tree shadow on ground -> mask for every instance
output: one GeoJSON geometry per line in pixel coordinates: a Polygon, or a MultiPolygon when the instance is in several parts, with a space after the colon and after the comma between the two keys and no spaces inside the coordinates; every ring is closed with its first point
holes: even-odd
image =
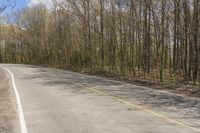
{"type": "Polygon", "coordinates": [[[85,94],[85,91],[84,93],[82,92],[83,88],[88,87],[94,87],[94,88],[115,96],[120,97],[118,98],[124,99],[131,102],[136,102],[139,104],[152,108],[156,110],[162,110],[164,111],[176,113],[175,111],[179,110],[179,114],[183,115],[182,116],[182,118],[195,119],[199,120],[200,118],[200,100],[173,94],[165,93],[144,87],[118,82],[112,80],[108,80],[101,78],[100,78],[93,76],[88,76],[72,72],[54,69],[40,68],[39,68],[37,72],[35,74],[26,76],[27,77],[23,77],[27,79],[33,80],[37,79],[39,82],[40,80],[43,85],[50,86],[62,86],[61,90],[65,90],[67,89],[74,93],[81,93],[85,94]]]}

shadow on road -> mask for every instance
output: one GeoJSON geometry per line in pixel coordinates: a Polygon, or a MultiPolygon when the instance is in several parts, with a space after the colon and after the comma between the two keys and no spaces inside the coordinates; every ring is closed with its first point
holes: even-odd
{"type": "Polygon", "coordinates": [[[180,111],[179,114],[182,114],[181,118],[194,119],[200,119],[200,100],[181,96],[174,95],[166,93],[161,92],[151,89],[145,87],[141,87],[134,85],[124,83],[111,80],[107,80],[102,78],[93,77],[67,71],[59,70],[56,69],[38,68],[34,75],[28,75],[23,78],[33,80],[37,79],[37,81],[42,81],[41,83],[44,85],[56,86],[60,86],[63,88],[60,90],[65,90],[67,89],[74,93],[82,93],[83,87],[94,87],[102,91],[129,101],[137,101],[139,104],[147,106],[156,110],[156,109],[171,112],[177,111],[177,109],[180,111]]]}

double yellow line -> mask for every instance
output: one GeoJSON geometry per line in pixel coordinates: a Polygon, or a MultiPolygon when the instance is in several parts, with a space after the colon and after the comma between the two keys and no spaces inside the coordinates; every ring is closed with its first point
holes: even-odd
{"type": "Polygon", "coordinates": [[[140,109],[148,113],[153,114],[153,115],[161,118],[167,120],[167,121],[181,126],[184,127],[188,128],[196,132],[199,132],[200,133],[200,129],[190,126],[190,123],[178,121],[174,119],[168,117],[164,115],[151,110],[141,106],[135,104],[131,102],[125,100],[116,96],[109,94],[103,91],[98,90],[94,88],[87,87],[84,89],[89,90],[93,92],[95,92],[102,95],[112,97],[114,99],[115,99],[120,102],[125,104],[125,105],[140,109]]]}

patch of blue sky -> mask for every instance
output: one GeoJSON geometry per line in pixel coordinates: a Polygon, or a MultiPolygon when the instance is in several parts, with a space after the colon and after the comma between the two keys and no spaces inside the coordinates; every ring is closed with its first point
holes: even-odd
{"type": "Polygon", "coordinates": [[[8,14],[16,11],[24,8],[27,6],[27,0],[15,0],[15,4],[13,3],[12,2],[12,6],[8,7],[3,13],[4,14],[8,14]]]}

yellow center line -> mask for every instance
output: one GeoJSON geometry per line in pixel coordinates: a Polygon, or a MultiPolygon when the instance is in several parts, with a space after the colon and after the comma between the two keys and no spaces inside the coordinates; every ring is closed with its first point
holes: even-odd
{"type": "Polygon", "coordinates": [[[199,132],[200,133],[200,129],[196,128],[192,126],[190,126],[190,123],[179,121],[176,120],[168,117],[164,115],[151,110],[146,108],[139,105],[137,105],[131,102],[125,100],[116,96],[109,94],[103,91],[102,91],[92,88],[86,87],[88,88],[84,88],[86,89],[97,93],[102,95],[111,97],[129,106],[137,108],[149,113],[150,113],[156,116],[164,119],[168,121],[169,122],[179,125],[182,125],[180,126],[188,128],[196,132],[199,132]]]}

